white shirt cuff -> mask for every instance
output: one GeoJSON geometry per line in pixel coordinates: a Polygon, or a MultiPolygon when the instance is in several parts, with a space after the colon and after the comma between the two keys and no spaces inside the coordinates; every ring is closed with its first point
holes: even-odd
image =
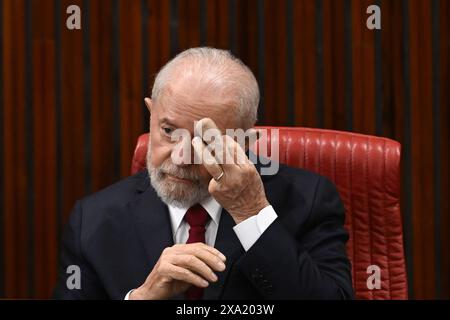
{"type": "Polygon", "coordinates": [[[129,300],[129,297],[133,290],[134,292],[134,289],[133,289],[129,291],[126,295],[124,299],[125,300],[129,300]]]}
{"type": "Polygon", "coordinates": [[[263,233],[272,223],[277,217],[276,213],[271,205],[269,205],[263,209],[256,215],[249,218],[245,220],[233,227],[233,229],[246,252],[248,251],[259,238],[263,233]]]}

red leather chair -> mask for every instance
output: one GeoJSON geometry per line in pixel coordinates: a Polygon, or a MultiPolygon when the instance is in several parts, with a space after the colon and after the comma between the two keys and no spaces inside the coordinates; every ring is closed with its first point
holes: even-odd
{"type": "MultiPolygon", "coordinates": [[[[277,127],[258,127],[270,129],[266,142],[259,139],[258,143],[271,143],[271,129],[279,129],[279,161],[290,166],[308,169],[330,178],[337,187],[346,209],[346,227],[350,235],[347,247],[348,256],[352,262],[353,284],[357,299],[407,299],[407,280],[404,255],[402,225],[400,209],[400,144],[390,139],[353,133],[320,129],[277,127]],[[367,279],[372,273],[368,273],[367,268],[372,265],[378,266],[381,271],[381,288],[370,290],[367,285],[367,279]]],[[[147,149],[148,133],[139,137],[133,159],[131,172],[135,173],[145,167],[145,157],[147,149]]]]}

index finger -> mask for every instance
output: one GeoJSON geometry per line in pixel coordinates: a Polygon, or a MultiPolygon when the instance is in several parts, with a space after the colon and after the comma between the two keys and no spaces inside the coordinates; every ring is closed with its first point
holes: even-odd
{"type": "Polygon", "coordinates": [[[194,133],[197,137],[198,135],[204,142],[203,137],[204,139],[204,133],[208,130],[213,129],[219,131],[220,135],[221,133],[221,132],[213,120],[209,118],[201,118],[195,125],[194,129],[194,133]]]}
{"type": "Polygon", "coordinates": [[[217,163],[221,165],[226,164],[226,153],[227,149],[224,146],[223,140],[223,136],[221,132],[213,120],[209,118],[203,118],[197,122],[194,128],[194,134],[201,139],[202,142],[214,151],[214,157],[217,163]]]}
{"type": "Polygon", "coordinates": [[[204,243],[199,243],[200,246],[206,250],[207,250],[212,253],[218,256],[221,260],[226,261],[226,257],[217,249],[204,243]]]}
{"type": "Polygon", "coordinates": [[[192,144],[195,154],[195,159],[199,159],[210,175],[214,178],[218,178],[223,174],[223,170],[221,166],[217,162],[215,158],[208,149],[199,137],[194,137],[192,140],[192,144]]]}

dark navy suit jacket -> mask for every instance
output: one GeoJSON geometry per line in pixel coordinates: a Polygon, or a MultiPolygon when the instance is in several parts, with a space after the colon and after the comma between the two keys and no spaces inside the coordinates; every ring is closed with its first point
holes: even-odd
{"type": "MultiPolygon", "coordinates": [[[[246,253],[232,228],[235,224],[229,213],[223,209],[220,221],[215,245],[227,258],[225,271],[218,274],[219,280],[204,290],[204,299],[345,299],[353,297],[350,262],[347,257],[345,247],[348,235],[344,228],[344,208],[334,185],[327,179],[319,175],[303,170],[280,165],[278,173],[272,176],[262,176],[267,198],[279,216],[246,253]]],[[[142,171],[76,203],[63,236],[62,248],[58,282],[54,291],[54,299],[123,299],[128,291],[142,285],[165,248],[173,245],[173,238],[167,206],[162,202],[151,185],[146,171],[142,171]],[[81,273],[81,289],[68,289],[66,282],[73,273],[66,271],[69,265],[79,265],[81,273]]]]}

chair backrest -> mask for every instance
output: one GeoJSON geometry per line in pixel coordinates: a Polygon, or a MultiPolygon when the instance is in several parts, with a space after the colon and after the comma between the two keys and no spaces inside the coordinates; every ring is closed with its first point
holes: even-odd
{"type": "MultiPolygon", "coordinates": [[[[346,221],[345,226],[351,236],[347,244],[347,252],[352,264],[353,285],[357,299],[407,299],[407,280],[404,255],[402,223],[400,208],[400,144],[390,139],[341,131],[305,128],[283,127],[257,127],[268,129],[267,139],[261,138],[258,143],[268,143],[266,150],[270,150],[269,143],[278,139],[279,145],[279,161],[290,166],[302,168],[324,175],[333,181],[337,187],[346,210],[346,221]],[[375,274],[378,269],[380,273],[381,289],[369,285],[375,283],[370,276],[375,274]],[[279,130],[276,136],[274,129],[279,130]]],[[[139,136],[132,163],[132,174],[145,167],[145,157],[147,150],[148,134],[139,136]]]]}

